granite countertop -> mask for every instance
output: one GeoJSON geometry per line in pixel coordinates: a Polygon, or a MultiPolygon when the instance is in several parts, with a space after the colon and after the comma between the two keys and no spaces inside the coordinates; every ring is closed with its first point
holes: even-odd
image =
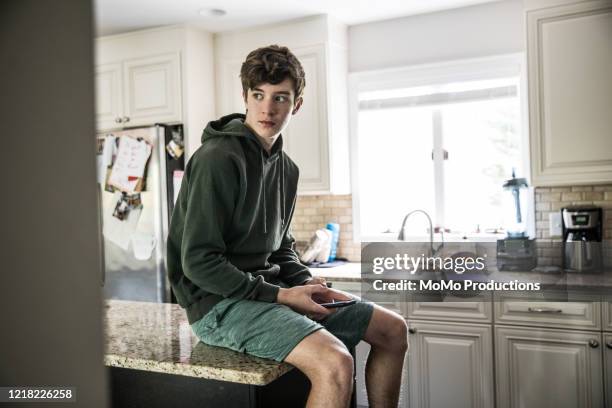
{"type": "Polygon", "coordinates": [[[312,275],[322,277],[330,281],[361,282],[361,263],[357,262],[350,262],[339,266],[328,268],[322,268],[310,267],[309,269],[312,275]]]}
{"type": "Polygon", "coordinates": [[[106,304],[105,323],[106,343],[105,362],[106,366],[135,369],[156,372],[255,385],[266,385],[292,369],[291,365],[270,360],[258,358],[226,349],[207,345],[199,341],[192,332],[184,311],[177,304],[108,300],[106,304]]]}

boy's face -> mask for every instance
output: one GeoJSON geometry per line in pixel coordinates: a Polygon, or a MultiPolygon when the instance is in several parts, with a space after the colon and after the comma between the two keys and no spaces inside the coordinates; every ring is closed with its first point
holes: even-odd
{"type": "Polygon", "coordinates": [[[302,102],[302,98],[295,99],[293,84],[292,80],[288,78],[278,84],[274,85],[267,83],[260,84],[253,88],[248,90],[245,96],[245,104],[247,111],[245,123],[254,131],[264,144],[271,147],[281,132],[286,128],[290,121],[291,116],[299,110],[302,102]]]}

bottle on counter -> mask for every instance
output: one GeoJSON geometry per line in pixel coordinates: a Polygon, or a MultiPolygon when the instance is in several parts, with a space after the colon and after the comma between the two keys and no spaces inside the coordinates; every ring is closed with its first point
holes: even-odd
{"type": "Polygon", "coordinates": [[[327,230],[331,231],[332,237],[331,235],[330,250],[329,256],[326,262],[331,262],[336,259],[337,247],[338,244],[340,227],[338,223],[329,222],[326,226],[327,230]]]}

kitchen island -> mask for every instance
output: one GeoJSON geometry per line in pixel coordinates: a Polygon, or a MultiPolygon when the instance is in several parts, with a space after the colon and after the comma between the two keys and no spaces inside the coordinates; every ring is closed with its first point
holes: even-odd
{"type": "Polygon", "coordinates": [[[104,320],[106,337],[105,366],[109,366],[113,407],[141,406],[154,407],[180,406],[187,407],[222,406],[227,407],[304,406],[309,389],[309,382],[301,372],[290,365],[256,357],[201,343],[192,332],[184,312],[179,305],[129,301],[107,300],[104,320]]]}

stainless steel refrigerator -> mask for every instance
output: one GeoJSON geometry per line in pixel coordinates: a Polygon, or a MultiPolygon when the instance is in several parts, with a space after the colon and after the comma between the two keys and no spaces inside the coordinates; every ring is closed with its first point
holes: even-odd
{"type": "Polygon", "coordinates": [[[178,189],[184,166],[184,155],[176,156],[176,150],[166,150],[168,143],[175,147],[182,146],[182,125],[157,125],[103,133],[97,135],[98,149],[98,179],[101,202],[101,218],[103,234],[104,270],[103,283],[104,297],[110,299],[161,302],[172,302],[172,296],[166,273],[166,250],[165,245],[170,217],[173,209],[175,193],[178,189]],[[130,143],[135,140],[141,143],[146,142],[150,151],[141,182],[140,192],[123,194],[117,189],[113,192],[109,191],[108,182],[122,138],[131,138],[130,143]],[[131,203],[136,203],[134,207],[120,213],[118,209],[122,200],[131,203]]]}

